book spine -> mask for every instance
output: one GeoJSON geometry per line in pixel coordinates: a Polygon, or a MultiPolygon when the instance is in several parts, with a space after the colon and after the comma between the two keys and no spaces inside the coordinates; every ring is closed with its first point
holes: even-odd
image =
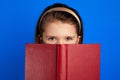
{"type": "Polygon", "coordinates": [[[58,54],[57,59],[57,80],[67,80],[67,45],[63,44],[59,45],[57,47],[57,56],[58,54]]]}

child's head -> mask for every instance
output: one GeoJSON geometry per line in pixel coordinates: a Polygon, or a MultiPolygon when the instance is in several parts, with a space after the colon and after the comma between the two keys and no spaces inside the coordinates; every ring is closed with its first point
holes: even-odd
{"type": "Polygon", "coordinates": [[[80,16],[78,15],[76,11],[69,7],[63,4],[54,4],[54,5],[47,7],[40,17],[40,18],[37,25],[36,32],[36,43],[54,44],[77,44],[82,43],[83,36],[83,32],[82,23],[80,16]]]}

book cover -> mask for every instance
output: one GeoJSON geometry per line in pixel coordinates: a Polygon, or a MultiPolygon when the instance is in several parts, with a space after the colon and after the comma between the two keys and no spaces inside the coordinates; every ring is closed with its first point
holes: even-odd
{"type": "Polygon", "coordinates": [[[25,80],[100,80],[100,45],[98,44],[60,44],[56,45],[44,44],[27,44],[26,46],[26,50],[25,67],[25,80]]]}

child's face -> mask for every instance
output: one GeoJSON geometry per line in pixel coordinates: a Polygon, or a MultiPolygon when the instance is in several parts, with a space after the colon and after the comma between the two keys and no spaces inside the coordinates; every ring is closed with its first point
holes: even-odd
{"type": "Polygon", "coordinates": [[[77,32],[75,26],[67,23],[63,23],[60,21],[57,21],[49,23],[43,27],[46,27],[44,29],[43,36],[42,41],[43,39],[43,43],[48,44],[78,44],[80,39],[80,36],[77,36],[77,32]]]}

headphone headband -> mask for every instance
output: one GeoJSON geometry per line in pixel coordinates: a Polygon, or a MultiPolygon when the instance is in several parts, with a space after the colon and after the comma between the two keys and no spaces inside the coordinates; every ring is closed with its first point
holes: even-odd
{"type": "Polygon", "coordinates": [[[81,26],[81,22],[79,18],[75,12],[68,8],[62,7],[54,7],[56,8],[52,8],[46,11],[42,16],[40,20],[40,22],[41,22],[45,15],[50,12],[55,11],[63,11],[71,14],[75,17],[78,22],[79,26],[79,32],[80,34],[81,26]]]}

